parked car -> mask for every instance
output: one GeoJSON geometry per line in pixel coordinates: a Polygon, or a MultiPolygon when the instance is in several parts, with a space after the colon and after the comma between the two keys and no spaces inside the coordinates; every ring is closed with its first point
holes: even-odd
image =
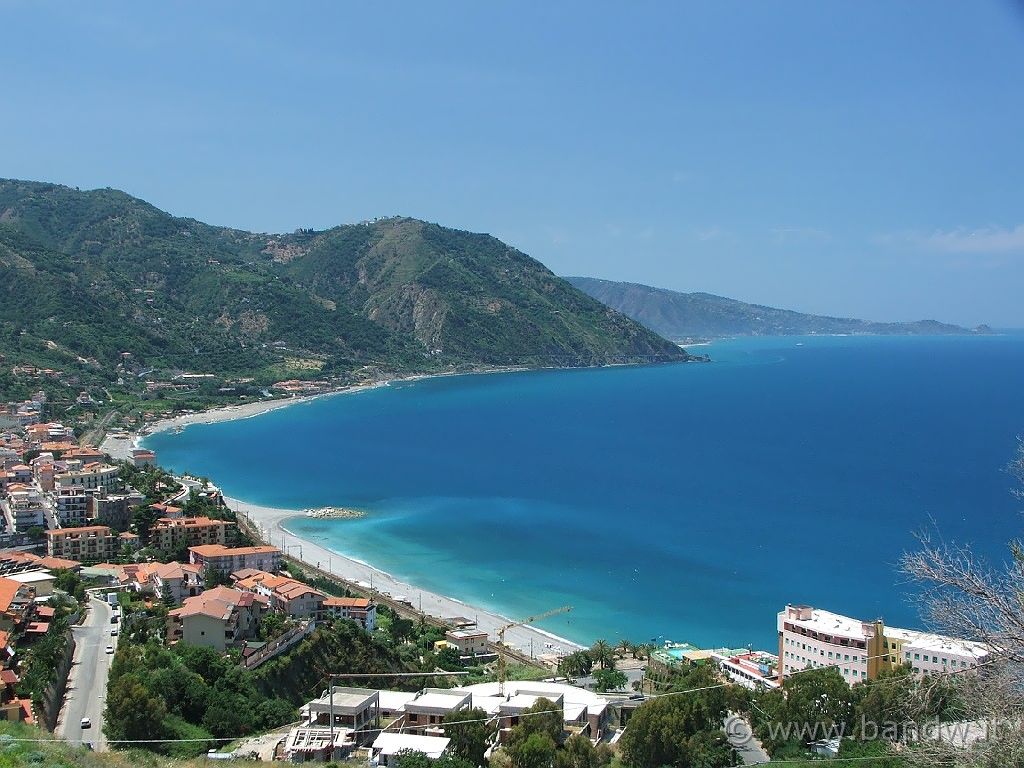
{"type": "Polygon", "coordinates": [[[108,654],[113,654],[114,650],[113,646],[109,645],[106,648],[105,652],[108,654]]]}
{"type": "Polygon", "coordinates": [[[110,630],[110,635],[113,637],[118,635],[118,629],[115,627],[110,630]]]}
{"type": "Polygon", "coordinates": [[[87,717],[83,717],[80,722],[81,729],[91,728],[91,720],[87,717]]]}

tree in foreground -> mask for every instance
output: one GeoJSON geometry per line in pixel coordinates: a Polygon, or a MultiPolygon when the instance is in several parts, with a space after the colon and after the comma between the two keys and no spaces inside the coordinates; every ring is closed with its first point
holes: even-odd
{"type": "Polygon", "coordinates": [[[481,766],[486,764],[485,753],[493,731],[487,724],[488,716],[484,710],[477,708],[449,712],[444,719],[444,735],[452,740],[450,747],[454,755],[469,762],[474,766],[481,766]]]}
{"type": "Polygon", "coordinates": [[[703,689],[716,684],[715,676],[708,668],[694,668],[679,680],[679,689],[675,694],[662,696],[645,702],[637,708],[619,742],[624,763],[635,768],[659,768],[663,766],[723,768],[734,764],[734,756],[722,730],[728,707],[726,693],[720,688],[703,689]]]}
{"type": "Polygon", "coordinates": [[[564,657],[559,661],[558,672],[570,680],[575,678],[584,677],[590,674],[593,668],[594,662],[589,652],[585,650],[579,650],[564,657]]]}
{"type": "MultiPolygon", "coordinates": [[[[926,589],[923,598],[926,619],[938,631],[979,640],[994,650],[978,671],[944,676],[916,691],[907,706],[912,712],[932,705],[936,685],[955,688],[950,695],[962,703],[957,721],[981,721],[989,736],[967,747],[953,739],[923,739],[907,754],[907,763],[913,767],[976,768],[1024,765],[1024,730],[1021,726],[1024,709],[1024,546],[1018,539],[1010,543],[1010,560],[1001,567],[991,567],[979,559],[967,546],[948,543],[937,537],[923,535],[920,550],[903,557],[902,571],[926,589]]],[[[1016,456],[1007,469],[1020,485],[1013,493],[1024,498],[1024,442],[1020,442],[1016,456]]]]}

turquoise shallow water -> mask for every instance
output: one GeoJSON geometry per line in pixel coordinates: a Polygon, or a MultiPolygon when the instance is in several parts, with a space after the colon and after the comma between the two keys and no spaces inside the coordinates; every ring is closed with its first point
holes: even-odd
{"type": "Polygon", "coordinates": [[[570,603],[575,611],[541,625],[576,641],[669,638],[702,644],[775,646],[775,613],[787,602],[803,602],[894,624],[919,626],[912,593],[893,566],[903,551],[914,546],[913,534],[935,523],[947,539],[970,542],[982,552],[1001,560],[1006,540],[1020,532],[1020,517],[1005,467],[1024,428],[1024,335],[981,338],[764,338],[719,342],[708,348],[715,363],[440,378],[314,401],[252,418],[154,435],[147,440],[165,466],[210,476],[230,494],[259,504],[295,508],[332,504],[361,506],[371,513],[358,521],[293,520],[290,529],[424,587],[517,617],[570,603]]]}

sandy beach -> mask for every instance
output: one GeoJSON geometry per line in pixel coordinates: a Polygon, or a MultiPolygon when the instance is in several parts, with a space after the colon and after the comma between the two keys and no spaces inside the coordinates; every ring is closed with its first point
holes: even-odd
{"type": "MultiPolygon", "coordinates": [[[[447,596],[434,593],[401,581],[389,574],[368,564],[329,550],[314,542],[297,536],[287,530],[285,523],[289,518],[303,515],[303,511],[272,508],[253,504],[234,498],[227,498],[228,504],[240,514],[244,515],[263,532],[265,540],[309,564],[348,580],[372,584],[373,589],[395,596],[405,595],[416,608],[441,619],[460,616],[472,619],[494,640],[500,627],[509,623],[511,619],[447,596]]],[[[182,415],[154,422],[147,427],[147,434],[186,427],[193,424],[208,424],[253,417],[275,410],[324,397],[355,393],[390,384],[389,380],[359,385],[326,393],[247,403],[182,415]]],[[[506,631],[505,640],[508,645],[535,657],[572,652],[582,646],[537,628],[517,627],[506,631]]],[[[130,434],[124,437],[107,436],[99,448],[116,459],[128,460],[132,450],[140,445],[145,435],[130,434]]],[[[435,376],[466,375],[518,371],[524,368],[512,368],[403,377],[395,381],[412,381],[435,376]]]]}
{"type": "MultiPolygon", "coordinates": [[[[148,434],[186,427],[193,424],[208,424],[254,417],[265,413],[323,397],[364,390],[388,384],[386,381],[378,384],[359,385],[347,389],[307,396],[298,396],[261,401],[255,401],[198,412],[185,414],[154,422],[147,427],[148,434]]],[[[126,460],[130,459],[132,449],[139,447],[145,435],[135,433],[122,438],[108,434],[98,448],[115,459],[126,460]]]]}
{"type": "MultiPolygon", "coordinates": [[[[300,511],[279,509],[251,504],[235,498],[225,498],[230,506],[260,529],[266,541],[309,564],[348,580],[371,584],[374,590],[389,593],[393,598],[400,595],[406,596],[413,606],[432,616],[446,618],[460,616],[475,620],[480,629],[488,632],[491,639],[495,641],[498,628],[510,622],[508,618],[450,597],[431,592],[399,580],[389,574],[370,565],[327,549],[315,542],[297,536],[287,530],[287,519],[303,515],[300,511]]],[[[582,647],[570,641],[534,627],[517,627],[506,631],[505,640],[508,645],[533,656],[571,652],[582,647]]]]}

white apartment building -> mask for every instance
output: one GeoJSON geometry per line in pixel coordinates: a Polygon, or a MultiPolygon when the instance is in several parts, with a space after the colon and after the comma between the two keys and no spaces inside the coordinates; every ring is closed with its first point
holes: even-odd
{"type": "Polygon", "coordinates": [[[101,487],[110,490],[116,490],[120,484],[118,467],[94,462],[85,465],[78,469],[73,469],[55,476],[55,484],[57,488],[66,487],[79,487],[88,490],[93,490],[101,487]]]}
{"type": "Polygon", "coordinates": [[[781,678],[799,670],[829,666],[835,666],[850,684],[876,677],[881,664],[882,622],[866,622],[807,606],[788,606],[778,616],[777,624],[779,640],[779,673],[781,678]]]}
{"type": "Polygon", "coordinates": [[[90,495],[81,487],[59,487],[50,496],[51,503],[56,517],[62,527],[72,525],[84,525],[89,518],[90,495]]]}
{"type": "Polygon", "coordinates": [[[990,650],[982,644],[918,631],[889,627],[884,631],[893,656],[901,664],[910,664],[915,673],[928,674],[957,672],[973,668],[986,661],[990,656],[990,650]]]}
{"type": "Polygon", "coordinates": [[[777,617],[779,645],[779,684],[788,675],[810,668],[835,667],[850,685],[879,677],[880,671],[910,664],[916,674],[962,671],[975,667],[989,656],[989,650],[981,644],[928,633],[885,626],[881,620],[864,621],[808,606],[787,606],[777,617]]]}
{"type": "Polygon", "coordinates": [[[46,527],[44,498],[37,490],[20,484],[9,486],[7,499],[0,502],[8,530],[19,532],[25,532],[34,527],[46,527]]]}

